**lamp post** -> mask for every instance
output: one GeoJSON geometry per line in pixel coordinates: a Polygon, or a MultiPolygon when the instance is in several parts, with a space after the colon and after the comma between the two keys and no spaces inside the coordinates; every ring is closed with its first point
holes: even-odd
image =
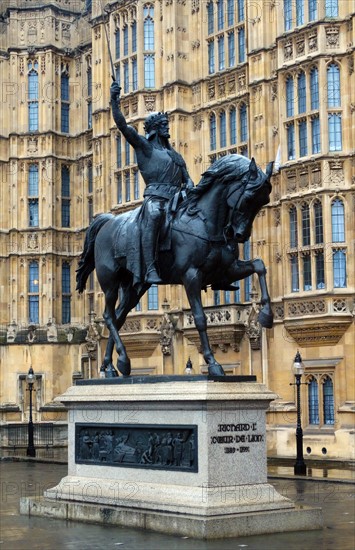
{"type": "Polygon", "coordinates": [[[304,371],[304,367],[300,353],[297,351],[294,361],[293,366],[293,371],[295,378],[295,384],[289,384],[292,385],[296,385],[296,396],[297,416],[296,439],[296,450],[297,448],[296,462],[294,466],[294,475],[306,475],[306,465],[304,461],[303,454],[303,432],[301,424],[301,409],[300,394],[301,378],[304,371]]]}
{"type": "Polygon", "coordinates": [[[192,375],[193,373],[193,366],[190,357],[189,357],[186,363],[185,371],[185,375],[192,375]]]}
{"type": "Polygon", "coordinates": [[[35,377],[34,372],[32,366],[31,366],[26,377],[26,380],[28,384],[28,388],[30,397],[29,410],[28,435],[28,439],[27,456],[34,457],[36,456],[36,451],[34,445],[34,429],[32,415],[32,394],[35,377]]]}

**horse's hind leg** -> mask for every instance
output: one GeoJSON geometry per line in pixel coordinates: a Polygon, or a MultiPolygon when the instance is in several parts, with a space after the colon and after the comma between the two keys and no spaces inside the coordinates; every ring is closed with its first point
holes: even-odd
{"type": "Polygon", "coordinates": [[[130,373],[130,364],[125,347],[118,333],[116,326],[116,316],[115,309],[118,293],[118,286],[107,290],[105,293],[105,310],[103,315],[107,326],[110,332],[110,337],[107,345],[103,364],[107,366],[111,364],[112,358],[113,345],[115,344],[117,353],[122,359],[122,374],[128,376],[130,373]]]}

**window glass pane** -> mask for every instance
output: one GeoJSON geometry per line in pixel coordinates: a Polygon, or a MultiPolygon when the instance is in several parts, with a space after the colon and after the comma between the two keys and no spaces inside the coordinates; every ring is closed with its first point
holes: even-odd
{"type": "Polygon", "coordinates": [[[300,114],[305,112],[306,110],[306,80],[305,73],[301,72],[298,76],[297,80],[298,104],[298,113],[300,114]]]}
{"type": "Polygon", "coordinates": [[[284,30],[287,31],[291,29],[292,27],[292,0],[284,0],[284,30]]]}
{"type": "Polygon", "coordinates": [[[292,292],[298,292],[299,290],[299,274],[298,261],[298,257],[296,256],[292,256],[291,259],[291,288],[292,292]]]}
{"type": "Polygon", "coordinates": [[[214,306],[216,306],[220,305],[221,301],[220,300],[220,291],[215,290],[213,294],[214,302],[214,306]]]}
{"type": "Polygon", "coordinates": [[[135,57],[132,61],[132,89],[133,91],[137,90],[138,86],[138,75],[137,64],[137,60],[135,57]]]}
{"type": "Polygon", "coordinates": [[[309,246],[310,244],[310,215],[309,206],[305,204],[302,208],[302,242],[303,246],[309,246]]]}
{"type": "Polygon", "coordinates": [[[144,58],[144,69],[145,87],[148,88],[154,88],[155,86],[155,60],[154,55],[145,55],[144,58]]]}
{"type": "Polygon", "coordinates": [[[238,59],[239,63],[243,63],[245,60],[245,31],[243,26],[242,28],[238,28],[238,59]]]}
{"type": "Polygon", "coordinates": [[[288,125],[287,130],[287,138],[288,156],[288,160],[292,160],[296,158],[295,147],[294,123],[288,125]]]}
{"type": "Polygon", "coordinates": [[[115,34],[115,53],[116,59],[119,59],[120,57],[120,31],[118,28],[115,34]]]}
{"type": "Polygon", "coordinates": [[[323,223],[322,206],[321,202],[317,201],[314,205],[314,212],[315,234],[315,243],[318,244],[323,243],[323,223]]]}
{"type": "Polygon", "coordinates": [[[290,218],[290,246],[295,249],[298,245],[298,241],[297,222],[297,212],[296,207],[292,207],[289,212],[290,218]]]}
{"type": "Polygon", "coordinates": [[[123,167],[122,166],[122,143],[121,134],[117,134],[116,139],[117,148],[116,146],[117,157],[116,155],[117,161],[117,168],[123,167]]]}
{"type": "Polygon", "coordinates": [[[64,101],[69,101],[69,77],[66,75],[62,75],[61,78],[61,100],[64,101]]]}
{"type": "Polygon", "coordinates": [[[304,24],[304,0],[296,0],[296,25],[299,26],[304,24]]]}
{"type": "Polygon", "coordinates": [[[308,404],[309,424],[319,425],[319,406],[318,389],[318,385],[317,381],[313,378],[308,384],[308,404]]]}
{"type": "Polygon", "coordinates": [[[330,64],[327,70],[327,91],[328,107],[337,107],[341,106],[340,83],[340,71],[338,65],[334,64],[330,64]]]}
{"type": "Polygon", "coordinates": [[[312,140],[312,152],[313,154],[322,152],[321,151],[321,144],[320,125],[320,121],[319,116],[312,118],[311,122],[312,140]]]}
{"type": "Polygon", "coordinates": [[[29,265],[29,292],[32,293],[38,293],[39,291],[39,267],[38,262],[31,262],[29,265]]]}
{"type": "Polygon", "coordinates": [[[319,109],[319,88],[318,73],[318,69],[314,67],[311,71],[310,76],[311,98],[311,108],[312,110],[317,109],[319,109]]]}
{"type": "Polygon", "coordinates": [[[66,324],[70,323],[71,319],[71,297],[69,296],[62,296],[62,324],[66,324]]]}
{"type": "Polygon", "coordinates": [[[29,226],[32,227],[38,227],[39,225],[39,206],[38,199],[31,199],[28,201],[29,207],[29,226]]]}
{"type": "Polygon", "coordinates": [[[328,121],[329,143],[329,151],[342,151],[342,123],[340,114],[329,114],[328,117],[328,121]]]}
{"type": "Polygon", "coordinates": [[[134,176],[134,200],[138,200],[140,195],[139,190],[139,175],[137,170],[136,170],[133,172],[134,176]]]}
{"type": "Polygon", "coordinates": [[[311,259],[310,255],[305,255],[303,258],[303,274],[304,290],[307,291],[312,290],[312,285],[311,264],[311,259]]]}
{"type": "Polygon", "coordinates": [[[87,109],[88,109],[87,113],[88,129],[91,129],[92,127],[92,103],[90,100],[87,105],[87,109]]]}
{"type": "Polygon", "coordinates": [[[234,31],[231,31],[228,35],[228,61],[229,67],[231,67],[235,65],[235,36],[234,31]]]}
{"type": "Polygon", "coordinates": [[[318,0],[309,0],[309,21],[313,21],[317,19],[317,6],[318,0]]]}
{"type": "Polygon", "coordinates": [[[126,141],[125,144],[125,163],[126,165],[130,165],[130,145],[128,141],[126,141]]]}
{"type": "Polygon", "coordinates": [[[125,188],[126,202],[129,202],[131,199],[131,195],[130,178],[130,174],[131,173],[127,172],[125,174],[125,188]]]}
{"type": "Polygon", "coordinates": [[[121,204],[122,202],[122,176],[123,175],[119,174],[117,176],[117,200],[118,204],[121,204]]]}
{"type": "Polygon", "coordinates": [[[234,18],[235,4],[235,0],[227,0],[227,22],[228,26],[230,26],[234,24],[234,18]]]}
{"type": "Polygon", "coordinates": [[[62,293],[67,294],[71,292],[70,275],[70,265],[66,263],[63,263],[62,268],[62,293]]]}
{"type": "Polygon", "coordinates": [[[220,146],[221,148],[226,147],[227,143],[226,134],[226,115],[225,111],[222,111],[220,114],[220,146]]]}
{"type": "Polygon", "coordinates": [[[90,96],[92,95],[92,71],[90,67],[87,72],[87,95],[90,96]]]}
{"type": "Polygon", "coordinates": [[[92,164],[89,164],[88,167],[88,192],[91,193],[92,193],[93,189],[93,171],[92,164]]]}
{"type": "Polygon", "coordinates": [[[30,103],[28,104],[29,114],[29,131],[36,131],[39,129],[38,116],[38,104],[39,103],[35,102],[34,103],[30,103]]]}
{"type": "Polygon", "coordinates": [[[61,205],[61,223],[62,227],[70,227],[70,199],[62,198],[61,205]]]}
{"type": "Polygon", "coordinates": [[[209,70],[209,74],[211,74],[215,72],[215,63],[214,46],[214,42],[213,40],[208,43],[208,60],[209,70]]]}
{"type": "Polygon", "coordinates": [[[62,102],[61,109],[61,131],[67,133],[69,132],[69,104],[63,103],[62,102]]]}
{"type": "Polygon", "coordinates": [[[338,0],[325,0],[325,11],[326,17],[337,17],[338,15],[338,0]]]}
{"type": "Polygon", "coordinates": [[[214,6],[212,0],[207,6],[208,26],[208,34],[213,34],[214,30],[214,6]]]}
{"type": "Polygon", "coordinates": [[[341,200],[337,199],[332,202],[331,209],[332,231],[332,242],[345,242],[345,224],[344,205],[341,200]]]}
{"type": "Polygon", "coordinates": [[[37,100],[39,92],[38,91],[38,73],[33,70],[29,72],[28,79],[28,99],[31,100],[37,100]]]}
{"type": "Polygon", "coordinates": [[[148,310],[158,310],[158,286],[156,285],[152,285],[148,290],[148,310]]]}
{"type": "Polygon", "coordinates": [[[233,107],[229,112],[229,120],[230,140],[230,145],[233,145],[237,143],[237,137],[236,116],[236,109],[233,107]]]}
{"type": "Polygon", "coordinates": [[[218,30],[222,30],[224,26],[224,0],[218,0],[217,3],[217,14],[218,26],[218,30]]]}
{"type": "Polygon", "coordinates": [[[334,399],[333,384],[332,380],[328,377],[325,381],[323,385],[323,406],[324,424],[330,425],[334,425],[334,399]]]}
{"type": "Polygon", "coordinates": [[[124,82],[124,93],[128,93],[129,91],[129,68],[128,61],[124,61],[123,64],[124,82]]]}
{"type": "Polygon", "coordinates": [[[286,113],[287,117],[293,116],[294,114],[294,92],[293,79],[294,78],[290,77],[286,80],[286,113]]]}
{"type": "Polygon", "coordinates": [[[246,105],[242,105],[240,108],[239,117],[240,115],[240,139],[243,143],[243,141],[247,141],[248,137],[248,133],[247,114],[247,109],[246,105]]]}
{"type": "Polygon", "coordinates": [[[301,121],[299,124],[299,147],[300,157],[305,156],[308,154],[307,133],[307,125],[306,121],[301,121]]]}
{"type": "Polygon", "coordinates": [[[38,197],[38,165],[36,164],[31,164],[29,168],[28,189],[28,195],[34,197],[38,197]]]}
{"type": "Polygon", "coordinates": [[[65,197],[69,197],[70,195],[70,175],[69,168],[65,166],[62,166],[61,171],[61,195],[65,197]]]}
{"type": "MultiPolygon", "coordinates": [[[[250,276],[244,279],[244,300],[246,301],[250,301],[250,295],[251,289],[252,277],[250,276]]],[[[244,260],[250,260],[250,239],[243,244],[243,256],[244,260]]]]}
{"type": "Polygon", "coordinates": [[[320,250],[316,255],[316,285],[317,289],[324,289],[325,287],[325,282],[324,261],[324,253],[320,250]]]}
{"type": "Polygon", "coordinates": [[[333,255],[333,280],[334,288],[346,288],[347,284],[346,275],[346,254],[342,251],[336,251],[333,255]]]}
{"type": "Polygon", "coordinates": [[[128,26],[125,26],[123,30],[123,54],[124,56],[128,55],[128,26]]]}
{"type": "Polygon", "coordinates": [[[237,0],[238,4],[238,22],[240,22],[244,21],[245,16],[244,11],[244,0],[237,0]]]}
{"type": "Polygon", "coordinates": [[[218,36],[218,58],[219,70],[224,70],[225,68],[225,53],[224,40],[224,36],[220,36],[219,38],[218,36]]]}
{"type": "Polygon", "coordinates": [[[29,296],[29,322],[31,323],[38,324],[39,322],[39,299],[38,295],[36,296],[29,296]]]}
{"type": "Polygon", "coordinates": [[[210,116],[210,150],[215,150],[216,148],[216,118],[214,114],[210,116]]]}
{"type": "Polygon", "coordinates": [[[147,50],[154,50],[154,22],[152,18],[151,17],[147,17],[144,22],[144,49],[147,50]]]}

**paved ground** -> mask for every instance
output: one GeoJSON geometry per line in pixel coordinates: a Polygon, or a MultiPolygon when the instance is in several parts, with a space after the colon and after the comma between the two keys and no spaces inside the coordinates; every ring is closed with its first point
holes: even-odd
{"type": "Polygon", "coordinates": [[[0,550],[50,550],[113,550],[119,548],[124,550],[236,550],[243,548],[250,550],[334,550],[355,550],[355,485],[349,481],[338,482],[328,479],[324,480],[304,479],[269,479],[280,493],[292,499],[299,505],[319,506],[323,508],[325,526],[322,530],[305,532],[247,537],[214,541],[204,541],[161,535],[155,533],[118,527],[97,525],[23,516],[18,513],[20,496],[41,495],[45,489],[55,485],[67,473],[67,466],[63,464],[32,462],[12,462],[2,461],[0,465],[0,550]]]}

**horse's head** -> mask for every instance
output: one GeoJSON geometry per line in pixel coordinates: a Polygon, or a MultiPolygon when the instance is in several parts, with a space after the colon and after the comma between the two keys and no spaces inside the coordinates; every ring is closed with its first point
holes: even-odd
{"type": "MultiPolygon", "coordinates": [[[[242,243],[248,240],[250,236],[253,222],[257,214],[263,206],[269,203],[270,199],[270,194],[272,189],[270,181],[273,167],[273,163],[269,163],[265,173],[257,166],[253,157],[246,171],[240,179],[230,180],[227,198],[227,202],[230,209],[228,223],[225,232],[228,237],[242,243]]],[[[232,156],[239,157],[239,155],[230,155],[232,156]]]]}

